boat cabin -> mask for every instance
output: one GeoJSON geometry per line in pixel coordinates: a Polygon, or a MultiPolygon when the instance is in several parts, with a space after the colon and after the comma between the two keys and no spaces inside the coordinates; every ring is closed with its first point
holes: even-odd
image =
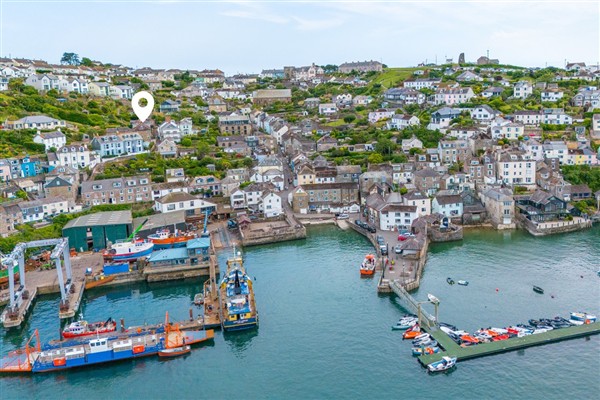
{"type": "Polygon", "coordinates": [[[103,338],[99,339],[93,339],[89,341],[90,351],[91,353],[95,353],[109,350],[108,344],[108,340],[106,338],[103,338]]]}

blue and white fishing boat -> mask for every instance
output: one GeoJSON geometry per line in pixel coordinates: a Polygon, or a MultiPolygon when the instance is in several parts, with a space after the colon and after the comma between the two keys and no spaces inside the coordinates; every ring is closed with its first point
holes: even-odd
{"type": "Polygon", "coordinates": [[[587,314],[586,312],[571,312],[570,315],[570,322],[576,325],[580,325],[593,323],[597,320],[596,316],[591,314],[587,314]]]}
{"type": "Polygon", "coordinates": [[[455,357],[450,357],[444,356],[441,361],[434,362],[428,365],[427,367],[430,372],[438,372],[445,371],[450,369],[456,365],[457,358],[455,357]]]}
{"type": "Polygon", "coordinates": [[[243,266],[243,261],[240,252],[227,260],[227,270],[223,279],[220,285],[219,292],[221,307],[221,323],[224,331],[232,331],[256,328],[258,325],[258,313],[256,307],[252,280],[248,276],[243,266]]]}

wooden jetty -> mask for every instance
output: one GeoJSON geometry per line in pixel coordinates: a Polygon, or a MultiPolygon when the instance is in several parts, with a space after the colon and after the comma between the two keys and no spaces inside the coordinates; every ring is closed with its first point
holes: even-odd
{"type": "Polygon", "coordinates": [[[202,322],[205,329],[218,328],[221,326],[220,309],[220,305],[218,293],[216,272],[217,258],[214,254],[210,256],[209,279],[203,283],[203,298],[204,302],[202,322]]]}
{"type": "Polygon", "coordinates": [[[488,356],[535,346],[541,345],[598,334],[600,334],[600,321],[595,323],[556,329],[547,332],[520,337],[512,338],[505,340],[487,343],[466,347],[461,347],[455,342],[445,333],[437,327],[429,328],[426,326],[423,327],[440,345],[445,351],[433,354],[419,356],[419,362],[424,366],[440,360],[445,356],[456,357],[458,362],[474,358],[488,356]]]}

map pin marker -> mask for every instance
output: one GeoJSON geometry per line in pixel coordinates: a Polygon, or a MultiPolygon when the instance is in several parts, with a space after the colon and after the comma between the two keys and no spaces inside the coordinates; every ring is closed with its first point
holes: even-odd
{"type": "Polygon", "coordinates": [[[142,123],[149,117],[153,110],[154,104],[154,100],[153,96],[149,93],[145,91],[140,91],[133,96],[132,101],[132,107],[136,115],[142,123]],[[139,103],[141,99],[146,99],[147,105],[142,107],[139,103]]]}

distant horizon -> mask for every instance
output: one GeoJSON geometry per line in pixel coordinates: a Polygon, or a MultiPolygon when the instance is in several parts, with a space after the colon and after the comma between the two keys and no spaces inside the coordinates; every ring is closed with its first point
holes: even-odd
{"type": "Polygon", "coordinates": [[[94,60],[140,68],[196,70],[219,68],[228,75],[239,73],[259,73],[264,69],[280,69],[288,65],[297,66],[339,64],[346,62],[375,60],[392,67],[413,66],[423,63],[443,64],[447,57],[456,63],[461,52],[465,53],[467,62],[475,62],[480,55],[499,60],[500,64],[542,68],[546,66],[564,68],[566,62],[584,62],[588,65],[600,64],[600,24],[597,3],[514,2],[506,3],[499,1],[459,2],[455,0],[411,2],[295,2],[229,2],[149,1],[142,3],[130,1],[65,3],[39,0],[35,3],[3,2],[1,7],[0,57],[26,58],[25,53],[52,63],[58,63],[64,51],[94,60]]]}
{"type": "MultiPolygon", "coordinates": [[[[108,61],[97,59],[88,55],[82,55],[75,52],[80,58],[86,57],[89,58],[94,62],[98,62],[104,65],[119,65],[135,69],[149,68],[159,70],[179,69],[183,71],[192,70],[198,71],[207,70],[213,70],[217,69],[226,72],[221,68],[217,64],[212,63],[210,67],[203,66],[199,67],[184,68],[171,66],[137,65],[128,65],[125,63],[108,61]],[[218,66],[212,67],[214,65],[218,66]]],[[[337,63],[330,62],[324,63],[314,62],[317,66],[335,65],[339,67],[342,63],[363,62],[380,62],[388,68],[392,69],[397,68],[419,68],[448,65],[458,65],[458,57],[452,59],[452,62],[440,62],[436,63],[435,60],[423,60],[428,63],[424,65],[389,65],[384,61],[379,60],[359,59],[337,63]]],[[[580,60],[575,61],[565,60],[562,66],[550,65],[522,65],[500,61],[497,65],[518,67],[523,68],[552,68],[565,69],[567,63],[584,63],[588,66],[600,66],[599,62],[588,62],[580,60]]],[[[301,67],[310,66],[313,62],[307,62],[295,65],[289,64],[278,66],[270,66],[261,68],[256,71],[238,71],[231,73],[226,73],[226,77],[238,74],[259,74],[264,70],[283,70],[286,66],[301,67]]],[[[7,55],[0,58],[21,59],[36,61],[43,61],[53,65],[66,65],[61,63],[62,54],[55,60],[51,60],[38,57],[34,57],[7,55]]],[[[488,67],[495,64],[478,65],[476,60],[465,60],[464,64],[473,67],[488,67]]],[[[478,58],[486,55],[481,55],[476,58],[478,58]]]]}

